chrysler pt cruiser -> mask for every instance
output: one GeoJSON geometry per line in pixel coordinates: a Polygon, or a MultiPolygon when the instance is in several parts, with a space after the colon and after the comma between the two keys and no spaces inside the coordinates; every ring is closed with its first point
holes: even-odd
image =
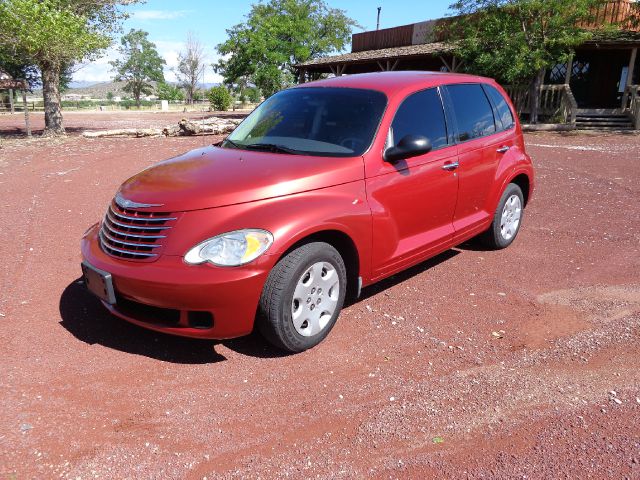
{"type": "Polygon", "coordinates": [[[171,334],[216,339],[244,336],[257,327],[269,342],[293,353],[319,344],[334,326],[346,297],[358,297],[360,289],[477,236],[491,249],[505,248],[516,239],[534,184],[532,164],[525,148],[519,121],[504,90],[492,79],[458,74],[422,72],[386,72],[339,77],[300,85],[277,93],[262,103],[221,144],[198,149],[148,168],[121,184],[102,221],[88,229],[81,242],[84,283],[112,313],[139,326],[171,334]]]}

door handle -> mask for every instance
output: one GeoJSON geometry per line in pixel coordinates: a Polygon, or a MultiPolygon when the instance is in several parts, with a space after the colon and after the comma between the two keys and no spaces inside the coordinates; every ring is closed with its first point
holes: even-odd
{"type": "Polygon", "coordinates": [[[503,153],[507,152],[510,148],[509,146],[504,146],[502,147],[497,149],[496,151],[499,153],[503,153]]]}
{"type": "Polygon", "coordinates": [[[445,170],[449,171],[454,170],[459,167],[459,163],[458,161],[454,161],[456,162],[447,163],[442,166],[442,169],[445,170]]]}

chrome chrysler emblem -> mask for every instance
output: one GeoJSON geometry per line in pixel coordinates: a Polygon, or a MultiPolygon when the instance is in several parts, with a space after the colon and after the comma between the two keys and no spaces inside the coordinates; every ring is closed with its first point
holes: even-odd
{"type": "Polygon", "coordinates": [[[146,208],[163,206],[165,204],[154,204],[140,203],[129,200],[125,198],[118,192],[115,197],[115,201],[117,205],[124,209],[146,208]]]}

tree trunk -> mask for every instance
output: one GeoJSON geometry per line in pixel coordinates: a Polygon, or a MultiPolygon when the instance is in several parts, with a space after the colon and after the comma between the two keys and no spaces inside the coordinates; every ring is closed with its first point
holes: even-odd
{"type": "Polygon", "coordinates": [[[63,119],[61,110],[59,86],[60,74],[60,67],[49,63],[42,63],[40,67],[42,75],[45,121],[45,128],[43,134],[45,136],[50,136],[65,135],[65,130],[63,124],[63,119]]]}
{"type": "Polygon", "coordinates": [[[25,122],[26,132],[28,137],[31,137],[31,131],[29,113],[26,94],[26,90],[24,88],[22,91],[23,106],[24,108],[25,122]]]}
{"type": "Polygon", "coordinates": [[[530,91],[530,123],[534,124],[538,123],[539,103],[540,90],[543,82],[544,81],[545,69],[543,68],[538,71],[538,72],[531,84],[530,91]]]}

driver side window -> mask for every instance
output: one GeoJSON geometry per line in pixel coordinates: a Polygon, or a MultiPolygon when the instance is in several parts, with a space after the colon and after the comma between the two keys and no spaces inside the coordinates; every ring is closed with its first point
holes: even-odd
{"type": "Polygon", "coordinates": [[[431,142],[433,151],[448,144],[446,122],[442,103],[436,88],[431,88],[410,95],[403,101],[395,115],[389,134],[388,146],[395,146],[405,135],[419,135],[427,137],[431,142]]]}

